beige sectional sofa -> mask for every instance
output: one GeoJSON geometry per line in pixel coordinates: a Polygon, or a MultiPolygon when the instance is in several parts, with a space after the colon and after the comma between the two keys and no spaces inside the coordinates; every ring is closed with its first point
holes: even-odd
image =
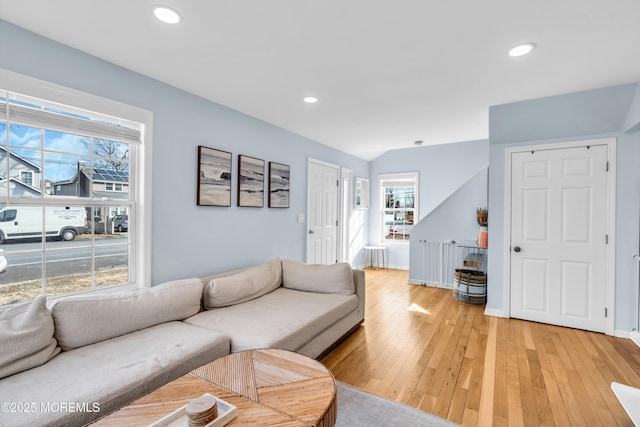
{"type": "Polygon", "coordinates": [[[0,426],[66,426],[83,425],[116,409],[201,365],[233,352],[254,348],[280,348],[298,352],[316,358],[364,321],[364,273],[344,263],[327,266],[308,265],[293,261],[276,259],[262,265],[207,277],[181,280],[134,291],[94,295],[84,295],[55,299],[48,308],[44,297],[38,297],[33,302],[4,308],[0,314],[0,426]]]}

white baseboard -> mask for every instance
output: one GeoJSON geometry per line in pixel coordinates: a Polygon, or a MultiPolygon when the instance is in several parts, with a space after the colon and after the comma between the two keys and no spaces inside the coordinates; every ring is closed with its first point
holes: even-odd
{"type": "Polygon", "coordinates": [[[403,270],[408,271],[410,267],[406,266],[388,265],[385,267],[389,269],[403,270]]]}
{"type": "Polygon", "coordinates": [[[485,315],[495,317],[506,318],[506,315],[504,311],[502,310],[493,309],[485,308],[485,315]]]}
{"type": "MultiPolygon", "coordinates": [[[[407,271],[410,269],[406,266],[386,265],[384,268],[388,269],[403,270],[407,271]]],[[[352,264],[352,268],[359,269],[372,268],[368,265],[364,265],[354,266],[352,264]]],[[[376,268],[375,264],[373,267],[374,269],[376,268]]],[[[383,267],[380,266],[379,269],[382,269],[383,267]]]]}
{"type": "Polygon", "coordinates": [[[618,330],[614,330],[613,336],[619,338],[624,338],[629,339],[630,337],[630,331],[618,330]]]}
{"type": "Polygon", "coordinates": [[[407,282],[409,284],[424,286],[429,287],[448,289],[452,289],[452,285],[451,284],[443,283],[429,282],[422,280],[409,278],[407,282]]]}

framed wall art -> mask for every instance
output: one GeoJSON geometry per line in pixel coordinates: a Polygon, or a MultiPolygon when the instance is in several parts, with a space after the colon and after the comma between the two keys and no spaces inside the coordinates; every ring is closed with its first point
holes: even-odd
{"type": "Polygon", "coordinates": [[[290,208],[290,166],[274,162],[269,162],[269,182],[268,205],[271,208],[290,208]]]}
{"type": "Polygon", "coordinates": [[[243,155],[239,155],[238,162],[238,206],[247,207],[264,207],[264,177],[265,161],[263,160],[243,155]]]}
{"type": "Polygon", "coordinates": [[[198,146],[198,171],[197,194],[197,205],[202,206],[231,206],[231,179],[232,157],[232,153],[203,146],[198,146]]]}

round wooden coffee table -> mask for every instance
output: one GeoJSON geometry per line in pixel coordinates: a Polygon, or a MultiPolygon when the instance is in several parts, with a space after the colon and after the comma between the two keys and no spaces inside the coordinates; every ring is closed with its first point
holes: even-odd
{"type": "Polygon", "coordinates": [[[147,425],[154,422],[205,393],[209,393],[238,407],[238,416],[228,426],[258,425],[263,426],[308,426],[331,427],[335,425],[337,408],[335,381],[330,371],[318,361],[299,354],[283,350],[265,349],[234,353],[207,364],[139,399],[110,415],[97,421],[96,425],[147,425]]]}

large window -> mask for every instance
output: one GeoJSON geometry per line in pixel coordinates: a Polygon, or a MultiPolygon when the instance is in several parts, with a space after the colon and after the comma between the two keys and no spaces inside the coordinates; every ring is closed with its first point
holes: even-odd
{"type": "Polygon", "coordinates": [[[0,88],[0,250],[0,306],[29,300],[40,294],[52,296],[104,288],[119,285],[135,285],[140,280],[143,261],[139,259],[140,233],[135,230],[143,221],[135,213],[140,211],[140,173],[143,158],[141,150],[146,123],[83,109],[82,94],[69,90],[79,100],[81,107],[18,93],[10,88],[0,88]],[[116,232],[113,223],[113,212],[128,212],[128,228],[116,232]]]}
{"type": "Polygon", "coordinates": [[[414,224],[414,220],[417,220],[417,193],[418,173],[403,173],[399,174],[380,175],[379,180],[381,207],[381,234],[383,242],[390,243],[408,243],[410,235],[410,231],[414,224]]]}

